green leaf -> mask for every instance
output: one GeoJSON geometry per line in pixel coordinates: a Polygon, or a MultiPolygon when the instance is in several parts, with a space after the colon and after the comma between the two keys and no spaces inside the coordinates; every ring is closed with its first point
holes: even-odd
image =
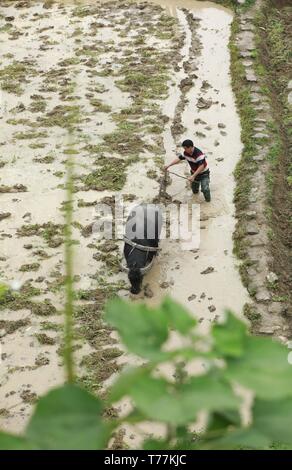
{"type": "Polygon", "coordinates": [[[214,344],[215,350],[224,356],[229,357],[239,357],[243,355],[245,346],[245,342],[247,338],[247,328],[245,324],[237,318],[229,311],[227,311],[227,321],[223,324],[215,324],[212,329],[212,335],[214,340],[214,344]]]}
{"type": "Polygon", "coordinates": [[[161,351],[162,346],[168,337],[167,319],[165,313],[160,309],[150,309],[144,304],[130,304],[119,299],[115,299],[108,303],[106,309],[106,320],[114,326],[118,331],[122,340],[129,350],[131,352],[145,358],[155,360],[162,360],[167,359],[169,355],[161,351]]]}
{"type": "Polygon", "coordinates": [[[165,380],[163,379],[156,379],[149,377],[145,377],[134,384],[130,390],[130,394],[134,401],[137,408],[150,419],[157,421],[161,421],[177,425],[189,422],[195,419],[198,410],[189,410],[187,405],[182,401],[180,396],[176,395],[174,387],[165,380]]]}
{"type": "Polygon", "coordinates": [[[66,385],[51,391],[39,401],[27,429],[26,435],[28,439],[38,444],[40,448],[45,449],[87,450],[94,449],[104,449],[107,443],[109,436],[109,427],[101,421],[100,415],[102,410],[101,403],[97,398],[75,385],[66,385]]]}
{"type": "Polygon", "coordinates": [[[161,378],[154,378],[146,375],[131,383],[128,393],[132,398],[137,408],[150,419],[161,421],[176,425],[183,425],[195,420],[198,412],[204,410],[216,410],[222,408],[229,409],[238,408],[239,401],[234,395],[230,387],[212,376],[202,376],[194,378],[187,384],[180,385],[171,383],[161,378]]]}
{"type": "Polygon", "coordinates": [[[168,297],[166,297],[162,303],[161,307],[165,312],[167,317],[168,323],[172,328],[178,331],[183,334],[187,334],[192,328],[194,328],[197,323],[197,321],[188,313],[186,309],[179,304],[175,302],[168,297]]]}
{"type": "Polygon", "coordinates": [[[281,400],[264,400],[256,399],[253,408],[253,427],[263,434],[269,437],[274,441],[278,441],[292,445],[292,398],[281,400]]]}
{"type": "Polygon", "coordinates": [[[125,396],[129,395],[132,385],[139,381],[146,376],[149,376],[149,371],[143,367],[138,368],[130,368],[122,373],[117,379],[113,385],[110,392],[110,398],[109,396],[110,401],[114,403],[118,401],[125,396]]]}
{"type": "Polygon", "coordinates": [[[33,450],[37,449],[37,446],[27,440],[23,437],[13,435],[4,433],[5,432],[0,432],[0,450],[33,450]]]}
{"type": "Polygon", "coordinates": [[[268,399],[277,399],[292,396],[292,367],[288,362],[287,358],[288,354],[287,348],[281,344],[268,338],[254,337],[249,337],[246,341],[246,347],[244,355],[237,359],[227,359],[227,367],[224,373],[225,377],[230,380],[235,381],[255,392],[259,398],[268,399]]]}
{"type": "Polygon", "coordinates": [[[226,433],[223,437],[207,441],[204,441],[204,436],[202,436],[202,440],[193,448],[200,448],[206,450],[212,450],[253,449],[267,449],[271,442],[269,438],[257,430],[250,427],[245,429],[238,429],[234,431],[226,433]]]}
{"type": "Polygon", "coordinates": [[[161,440],[157,439],[158,440],[152,439],[146,439],[144,443],[143,444],[143,449],[146,450],[173,450],[173,444],[171,447],[170,442],[162,439],[161,440]]]}
{"type": "Polygon", "coordinates": [[[233,391],[227,382],[220,379],[217,375],[211,373],[207,375],[203,375],[190,379],[188,383],[181,386],[182,392],[182,398],[188,402],[190,407],[196,407],[197,410],[213,411],[222,410],[236,410],[240,404],[239,398],[235,396],[233,391]]]}
{"type": "Polygon", "coordinates": [[[215,412],[210,415],[207,430],[208,432],[218,430],[229,428],[231,426],[236,427],[241,425],[241,418],[238,410],[224,410],[216,412],[215,412]]]}
{"type": "Polygon", "coordinates": [[[9,291],[9,287],[7,285],[0,283],[0,299],[5,296],[5,294],[9,291]]]}

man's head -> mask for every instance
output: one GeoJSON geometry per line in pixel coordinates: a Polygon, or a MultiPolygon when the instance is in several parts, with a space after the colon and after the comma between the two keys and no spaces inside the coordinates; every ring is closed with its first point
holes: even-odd
{"type": "Polygon", "coordinates": [[[182,146],[184,149],[186,153],[191,154],[192,154],[194,148],[194,144],[192,140],[188,139],[183,141],[182,146]]]}

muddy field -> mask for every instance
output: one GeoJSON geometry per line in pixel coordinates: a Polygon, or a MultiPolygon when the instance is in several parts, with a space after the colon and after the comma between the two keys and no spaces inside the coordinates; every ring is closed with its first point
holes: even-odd
{"type": "MultiPolygon", "coordinates": [[[[207,153],[211,170],[212,204],[205,203],[202,194],[194,197],[183,179],[172,176],[166,191],[172,200],[200,205],[200,243],[198,251],[182,251],[178,240],[162,240],[159,259],[144,281],[143,300],[156,305],[167,292],[190,309],[199,320],[203,330],[220,317],[227,306],[239,314],[249,297],[241,283],[232,252],[232,235],[235,223],[233,202],[234,180],[232,174],[241,152],[240,127],[230,83],[228,41],[232,16],[230,11],[207,2],[163,0],[152,2],[72,2],[0,1],[1,84],[0,185],[1,282],[7,282],[16,288],[1,300],[0,336],[1,340],[0,427],[10,431],[20,432],[29,418],[34,400],[48,388],[63,382],[62,357],[63,259],[64,191],[66,158],[70,155],[74,160],[74,233],[76,308],[76,359],[81,382],[91,390],[100,392],[100,385],[111,378],[125,360],[117,345],[114,333],[99,319],[104,303],[111,295],[129,296],[126,274],[120,271],[122,241],[101,242],[91,228],[96,218],[95,205],[101,201],[113,206],[116,193],[122,195],[127,202],[150,202],[158,196],[162,166],[173,159],[183,138],[193,138],[197,146],[207,153]]],[[[189,170],[182,164],[174,170],[186,176],[189,170]]]]}

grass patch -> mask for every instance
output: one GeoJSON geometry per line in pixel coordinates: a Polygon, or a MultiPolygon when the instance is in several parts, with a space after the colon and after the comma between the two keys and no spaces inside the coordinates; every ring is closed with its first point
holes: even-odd
{"type": "Polygon", "coordinates": [[[90,105],[94,107],[95,111],[107,113],[110,113],[111,111],[111,107],[108,105],[104,103],[101,100],[94,98],[90,100],[90,105]]]}
{"type": "Polygon", "coordinates": [[[168,88],[167,83],[170,77],[165,73],[157,73],[157,67],[152,65],[153,69],[148,66],[148,70],[144,68],[139,69],[137,66],[135,71],[134,69],[129,71],[127,67],[121,70],[121,74],[125,73],[124,78],[116,81],[117,86],[123,91],[142,95],[146,99],[163,99],[167,97],[168,93],[168,88]]]}
{"type": "Polygon", "coordinates": [[[244,306],[243,311],[244,316],[251,322],[252,326],[257,325],[258,323],[261,319],[261,314],[257,312],[257,310],[251,305],[246,303],[244,306]]]}
{"type": "Polygon", "coordinates": [[[36,271],[39,269],[40,265],[39,263],[33,263],[29,264],[23,264],[19,269],[19,271],[23,272],[27,272],[36,271]]]}
{"type": "Polygon", "coordinates": [[[10,64],[0,69],[0,81],[2,89],[9,93],[20,95],[23,93],[23,85],[28,82],[27,78],[32,76],[36,76],[38,72],[34,67],[34,64],[30,61],[27,60],[23,61],[14,61],[10,64]]]}
{"type": "Polygon", "coordinates": [[[49,299],[46,299],[42,302],[34,302],[31,306],[31,312],[36,315],[39,316],[48,316],[57,314],[57,310],[54,305],[53,305],[49,299]]]}
{"type": "Polygon", "coordinates": [[[40,344],[45,345],[52,345],[56,344],[57,340],[54,338],[48,336],[47,334],[43,333],[36,333],[35,336],[39,342],[40,344]]]}
{"type": "Polygon", "coordinates": [[[291,228],[292,191],[289,182],[292,178],[292,165],[291,156],[292,134],[291,130],[292,126],[291,110],[288,105],[287,98],[287,88],[288,82],[291,78],[291,22],[292,8],[287,3],[278,8],[276,1],[266,0],[262,5],[255,18],[257,51],[256,58],[257,67],[261,72],[261,82],[262,90],[269,101],[272,112],[270,122],[268,127],[272,142],[267,157],[269,164],[269,170],[266,176],[268,220],[270,227],[268,231],[270,246],[274,259],[274,268],[279,275],[279,293],[291,298],[291,286],[292,264],[288,261],[292,243],[291,228]]]}
{"type": "Polygon", "coordinates": [[[58,246],[63,242],[62,238],[64,229],[64,225],[59,224],[55,224],[51,222],[49,222],[42,224],[32,224],[24,225],[17,229],[16,233],[18,237],[28,237],[36,235],[41,237],[47,242],[48,246],[54,248],[58,246]]]}
{"type": "Polygon", "coordinates": [[[89,174],[82,177],[82,181],[84,185],[83,190],[95,190],[99,191],[106,190],[112,190],[117,191],[122,189],[126,181],[126,170],[128,163],[121,159],[110,157],[112,158],[108,158],[100,157],[96,162],[100,167],[89,174]]]}
{"type": "Polygon", "coordinates": [[[109,134],[103,135],[103,139],[106,145],[102,148],[105,150],[108,148],[110,148],[112,152],[118,153],[122,155],[136,155],[143,152],[144,143],[142,138],[135,132],[131,132],[127,129],[119,129],[109,134]]]}
{"type": "Polygon", "coordinates": [[[68,106],[70,105],[57,105],[54,109],[47,113],[45,117],[40,117],[36,120],[43,126],[48,127],[53,127],[58,126],[62,128],[72,128],[72,126],[82,123],[81,111],[79,105],[68,106]]]}
{"type": "Polygon", "coordinates": [[[235,171],[236,187],[234,195],[234,202],[236,207],[237,225],[233,236],[234,242],[234,253],[242,259],[246,256],[245,225],[245,217],[244,212],[248,206],[251,187],[251,177],[256,169],[256,164],[253,159],[257,152],[256,145],[253,136],[254,132],[256,112],[251,101],[251,91],[245,80],[245,70],[240,57],[236,44],[236,37],[239,32],[239,20],[235,16],[231,29],[231,36],[229,45],[231,56],[231,64],[232,86],[235,93],[237,108],[239,112],[241,121],[241,139],[244,145],[242,156],[236,167],[235,171]]]}
{"type": "Polygon", "coordinates": [[[34,160],[32,161],[39,163],[45,164],[49,164],[52,163],[55,159],[55,157],[53,155],[49,154],[43,157],[39,158],[36,157],[32,159],[34,160]]]}
{"type": "Polygon", "coordinates": [[[63,326],[64,325],[53,322],[46,321],[42,321],[41,324],[41,328],[43,331],[47,331],[49,330],[57,332],[59,332],[63,330],[63,326]]]}
{"type": "Polygon", "coordinates": [[[90,382],[90,390],[97,390],[101,387],[102,383],[110,377],[114,373],[118,372],[122,368],[113,360],[123,355],[122,351],[117,348],[104,348],[94,352],[88,355],[83,357],[79,365],[84,368],[88,371],[88,375],[82,378],[81,377],[81,382],[86,381],[88,386],[90,382]]]}
{"type": "Polygon", "coordinates": [[[27,326],[30,325],[30,320],[28,317],[26,318],[14,321],[8,321],[0,320],[0,329],[4,329],[6,334],[12,334],[19,329],[27,326]]]}
{"type": "Polygon", "coordinates": [[[19,140],[33,139],[40,138],[44,138],[48,137],[48,135],[46,131],[28,131],[26,132],[17,132],[13,134],[13,137],[19,140]]]}
{"type": "Polygon", "coordinates": [[[94,259],[97,261],[101,261],[107,268],[109,272],[108,274],[116,274],[121,271],[120,264],[120,260],[119,255],[106,252],[101,252],[103,253],[98,253],[94,255],[94,259]]]}
{"type": "Polygon", "coordinates": [[[46,108],[47,108],[47,104],[45,100],[40,99],[35,101],[29,106],[29,110],[34,113],[36,113],[41,112],[41,113],[45,112],[46,108]]]}

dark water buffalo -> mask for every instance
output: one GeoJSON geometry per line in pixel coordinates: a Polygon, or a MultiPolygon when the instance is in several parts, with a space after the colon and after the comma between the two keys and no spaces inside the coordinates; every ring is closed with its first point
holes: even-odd
{"type": "Polygon", "coordinates": [[[127,264],[126,269],[128,273],[128,277],[131,284],[131,293],[136,294],[140,293],[144,274],[151,268],[154,257],[157,255],[160,235],[162,224],[162,212],[158,205],[150,204],[142,204],[133,208],[126,222],[125,235],[124,256],[127,264]]]}

